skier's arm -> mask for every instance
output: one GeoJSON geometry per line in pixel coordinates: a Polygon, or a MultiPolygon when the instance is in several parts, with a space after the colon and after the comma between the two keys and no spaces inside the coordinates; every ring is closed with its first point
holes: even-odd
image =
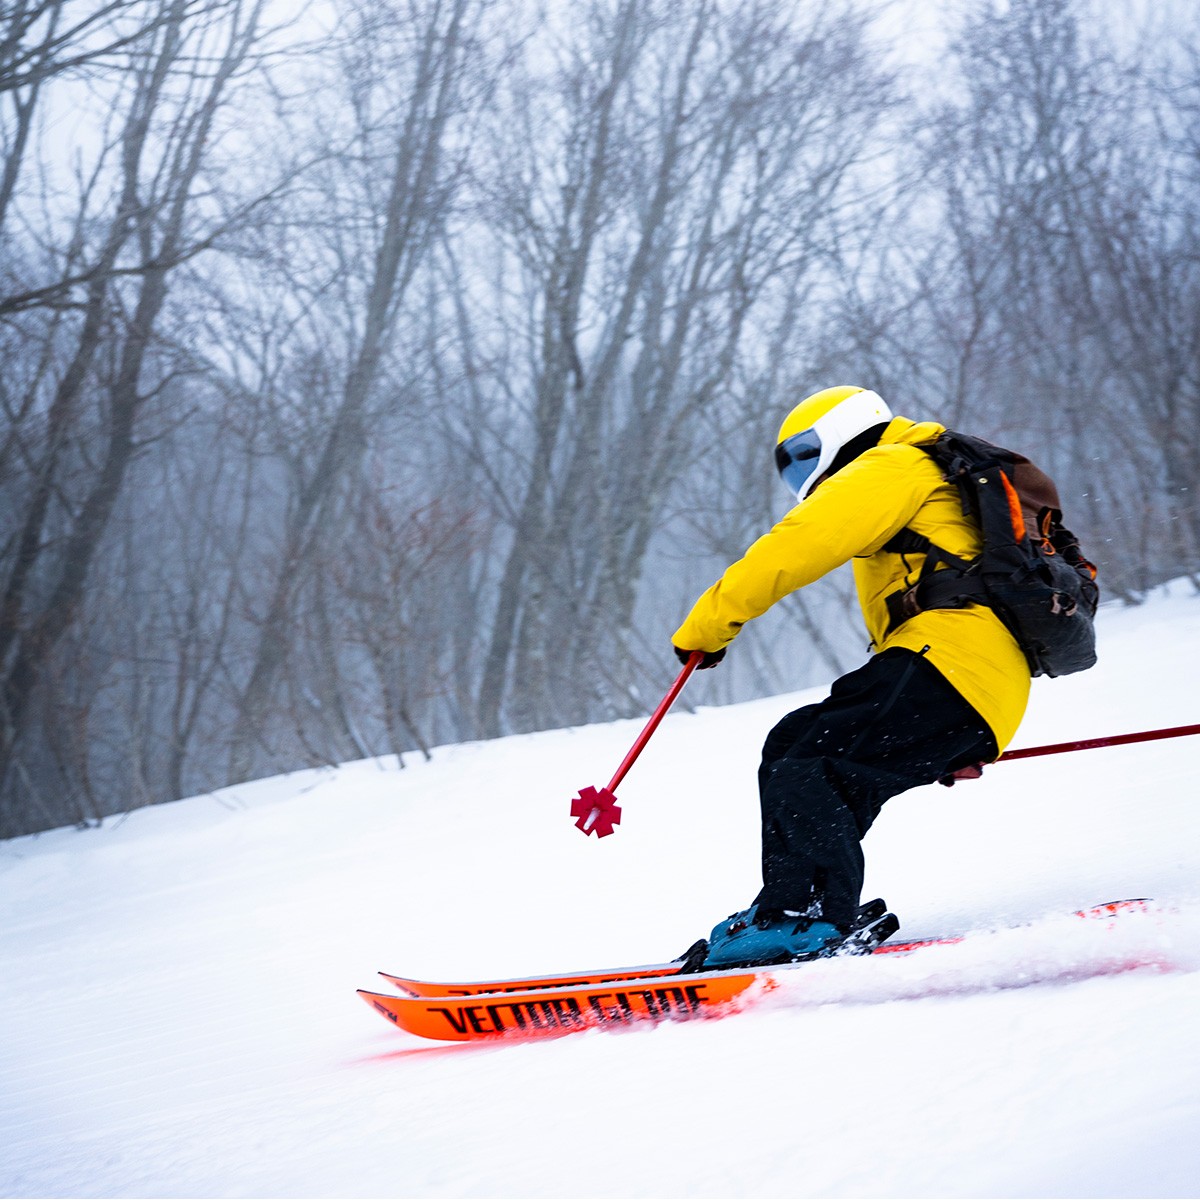
{"type": "Polygon", "coordinates": [[[715,653],[729,644],[747,621],[759,616],[784,596],[816,580],[859,555],[873,553],[910,521],[940,479],[916,468],[926,456],[910,447],[886,447],[868,452],[822,484],[753,545],[696,602],[690,614],[671,638],[675,648],[715,653]]]}

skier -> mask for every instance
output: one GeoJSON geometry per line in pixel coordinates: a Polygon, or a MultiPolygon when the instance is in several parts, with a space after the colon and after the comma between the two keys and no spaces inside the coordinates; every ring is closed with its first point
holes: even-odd
{"type": "Polygon", "coordinates": [[[681,661],[702,650],[701,669],[716,666],[741,627],[782,598],[852,559],[858,596],[874,652],[867,664],[834,682],[829,698],[786,715],[766,738],[759,772],[763,887],[750,907],[714,927],[703,966],[713,968],[802,959],[832,952],[852,934],[865,872],[861,842],[887,799],[915,786],[975,775],[1011,741],[1026,709],[1031,670],[1020,646],[992,609],[982,604],[930,609],[897,622],[894,601],[916,582],[926,555],[886,548],[899,531],[911,528],[941,550],[969,561],[983,548],[978,522],[965,514],[959,493],[920,446],[936,441],[945,427],[895,416],[876,392],[843,385],[811,394],[791,411],[780,429],[774,458],[798,504],[700,597],[671,640],[681,661]]]}

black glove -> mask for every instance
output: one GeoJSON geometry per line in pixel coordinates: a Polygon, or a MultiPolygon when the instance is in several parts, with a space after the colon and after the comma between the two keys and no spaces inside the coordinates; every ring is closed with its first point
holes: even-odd
{"type": "Polygon", "coordinates": [[[936,782],[951,788],[956,782],[981,778],[985,764],[981,762],[966,766],[946,775],[940,777],[936,782]]]}
{"type": "MultiPolygon", "coordinates": [[[[696,669],[700,670],[709,669],[719,664],[726,654],[726,647],[714,652],[703,652],[704,656],[696,669]]],[[[673,645],[674,654],[685,666],[695,651],[685,650],[673,645]]]]}

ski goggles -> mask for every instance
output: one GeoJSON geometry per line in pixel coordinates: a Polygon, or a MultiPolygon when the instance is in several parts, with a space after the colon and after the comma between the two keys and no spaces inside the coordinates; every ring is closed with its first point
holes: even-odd
{"type": "Polygon", "coordinates": [[[798,499],[808,492],[807,484],[820,462],[822,446],[821,438],[813,427],[788,438],[776,446],[775,453],[776,466],[783,481],[798,499]]]}

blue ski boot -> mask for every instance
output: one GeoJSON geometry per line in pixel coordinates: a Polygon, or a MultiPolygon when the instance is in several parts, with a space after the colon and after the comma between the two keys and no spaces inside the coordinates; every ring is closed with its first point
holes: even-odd
{"type": "Polygon", "coordinates": [[[779,910],[765,910],[756,905],[723,921],[712,930],[703,964],[704,970],[777,964],[807,960],[830,954],[846,941],[847,933],[826,920],[779,910]]]}

